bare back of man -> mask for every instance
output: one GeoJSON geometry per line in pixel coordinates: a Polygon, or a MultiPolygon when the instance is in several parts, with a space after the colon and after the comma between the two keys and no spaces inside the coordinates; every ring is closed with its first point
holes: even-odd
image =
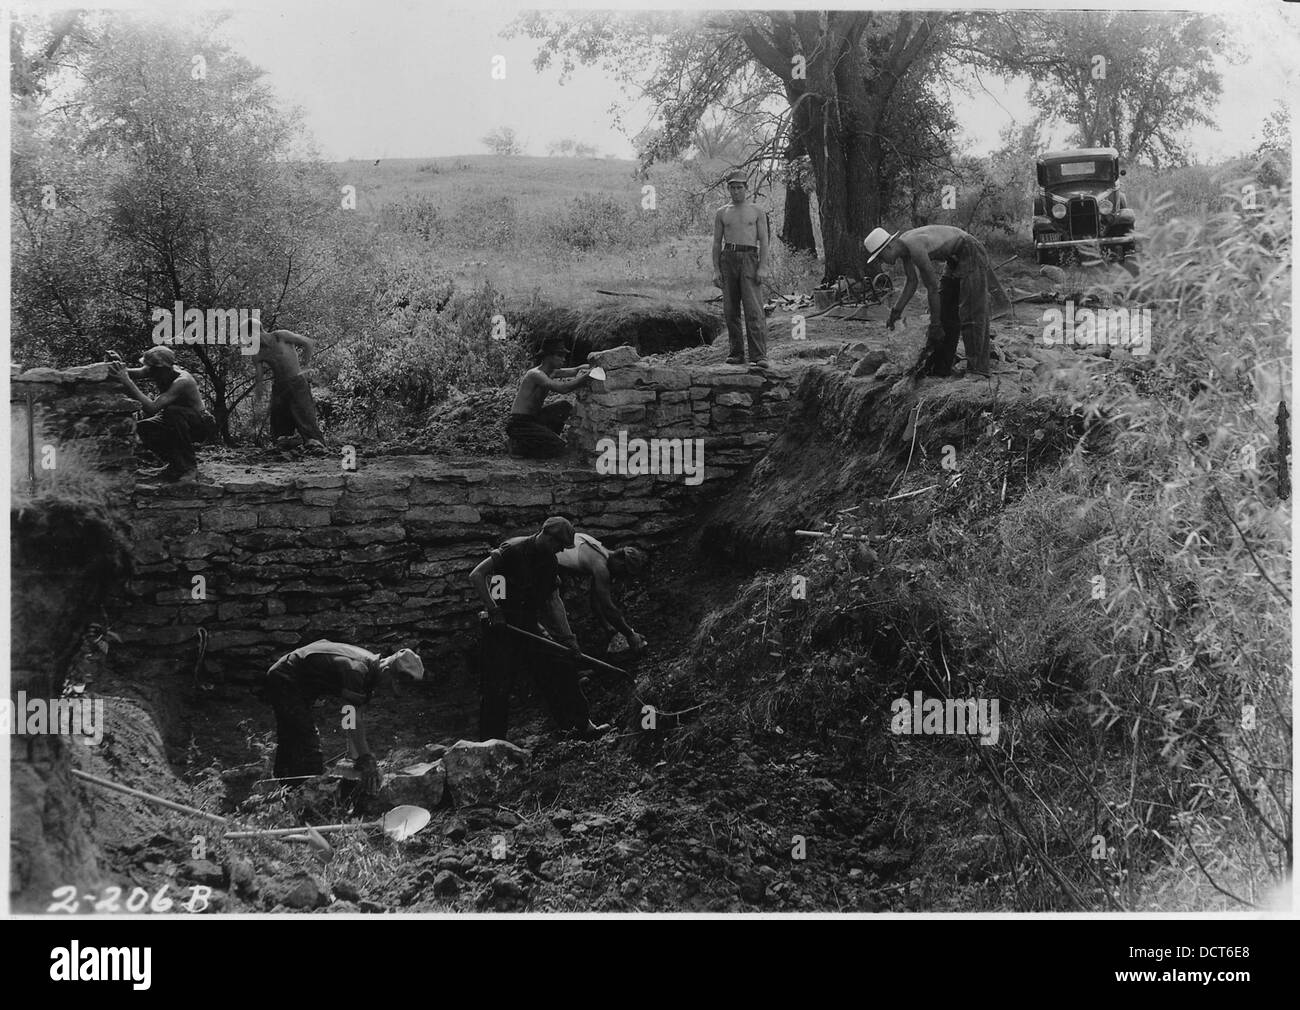
{"type": "MultiPolygon", "coordinates": [[[[155,399],[155,403],[159,411],[170,405],[191,409],[201,414],[206,411],[197,381],[191,373],[181,368],[174,368],[171,376],[156,375],[151,377],[163,395],[155,399]]],[[[131,372],[148,372],[148,369],[132,369],[131,372]]]]}
{"type": "Polygon", "coordinates": [[[916,288],[918,279],[924,282],[930,307],[931,319],[938,321],[940,313],[939,292],[939,275],[933,265],[934,261],[945,261],[955,255],[963,240],[970,237],[963,230],[947,225],[926,225],[903,233],[894,241],[900,245],[906,278],[905,288],[898,301],[899,308],[906,305],[916,288]]]}
{"type": "Polygon", "coordinates": [[[544,401],[548,393],[552,391],[552,378],[539,366],[529,370],[522,379],[511,412],[513,414],[536,416],[540,415],[544,401]]]}
{"type": "Polygon", "coordinates": [[[272,437],[287,444],[300,436],[309,449],[323,450],[323,440],[309,383],[303,372],[303,366],[308,365],[315,350],[315,341],[289,330],[277,329],[261,335],[259,348],[254,357],[254,397],[259,403],[263,395],[263,369],[269,370],[272,376],[272,392],[270,410],[270,424],[272,437]]]}
{"type": "Polygon", "coordinates": [[[309,339],[287,330],[275,330],[261,335],[259,349],[253,358],[254,362],[266,366],[270,371],[274,379],[287,380],[300,375],[302,371],[297,348],[303,346],[301,342],[309,339]]]}

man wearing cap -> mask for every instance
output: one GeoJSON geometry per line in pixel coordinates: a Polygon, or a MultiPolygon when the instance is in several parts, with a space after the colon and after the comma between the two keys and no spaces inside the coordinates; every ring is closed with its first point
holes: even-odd
{"type": "Polygon", "coordinates": [[[365,737],[362,710],[376,693],[399,694],[395,675],[401,674],[422,681],[425,669],[419,657],[409,649],[401,649],[386,658],[352,645],[319,640],[286,654],[270,667],[259,687],[259,695],[275,709],[277,745],[274,775],[278,778],[323,774],[323,762],[319,734],[310,707],[321,696],[342,700],[341,723],[347,736],[349,754],[354,756],[363,791],[377,793],[383,781],[365,737]]]}
{"type": "Polygon", "coordinates": [[[254,410],[260,412],[265,397],[263,369],[270,370],[272,380],[269,419],[270,434],[279,447],[288,447],[300,439],[305,450],[318,452],[325,450],[309,381],[303,370],[309,364],[317,342],[290,330],[278,329],[260,335],[259,347],[254,357],[254,410]]]}
{"type": "Polygon", "coordinates": [[[568,357],[568,347],[562,338],[555,338],[544,341],[539,365],[529,370],[523,378],[506,427],[510,455],[527,458],[546,458],[562,456],[568,449],[561,432],[574,406],[568,401],[559,401],[543,406],[547,393],[568,393],[589,382],[588,366],[584,365],[575,369],[563,367],[568,357]]]}
{"type": "Polygon", "coordinates": [[[137,422],[137,434],[141,443],[162,459],[164,466],[145,471],[146,476],[173,483],[191,483],[198,477],[194,443],[211,441],[216,435],[215,421],[205,408],[196,380],[188,371],[175,367],[175,352],[169,347],[156,345],[139,358],[141,367],[129,369],[114,351],[109,354],[109,374],[122,383],[128,395],[141,404],[143,418],[137,422]],[[161,394],[152,398],[141,391],[135,383],[147,378],[159,388],[161,394]]]}
{"type": "Polygon", "coordinates": [[[590,600],[592,612],[605,634],[604,647],[594,651],[601,653],[607,651],[609,640],[620,631],[626,638],[633,653],[639,653],[645,646],[645,640],[634,631],[612,599],[611,588],[615,579],[621,581],[639,573],[648,562],[645,553],[633,546],[610,550],[593,536],[580,532],[575,534],[575,545],[557,554],[557,560],[561,574],[590,584],[590,600]]]}
{"type": "Polygon", "coordinates": [[[762,367],[767,365],[766,320],[763,309],[762,286],[766,278],[769,253],[768,216],[746,197],[746,178],[743,172],[734,172],[727,178],[730,201],[716,212],[712,256],[715,273],[714,285],[722,290],[724,315],[729,337],[728,364],[744,364],[747,342],[750,364],[762,367]],[[744,327],[740,321],[743,307],[744,327]]]}
{"type": "Polygon", "coordinates": [[[610,727],[594,724],[590,719],[588,703],[577,677],[576,662],[582,654],[576,637],[570,629],[559,590],[557,554],[574,546],[575,534],[571,522],[561,517],[550,517],[537,534],[509,539],[473,569],[469,579],[485,608],[479,656],[480,692],[480,739],[507,739],[510,689],[515,678],[522,669],[532,670],[550,715],[561,728],[574,731],[584,738],[595,737],[610,727]],[[567,656],[510,630],[514,627],[541,636],[540,621],[553,639],[568,649],[567,656]]]}
{"type": "Polygon", "coordinates": [[[1010,305],[982,244],[966,231],[946,225],[928,225],[903,232],[888,233],[884,228],[876,228],[864,239],[869,264],[877,258],[889,264],[902,260],[906,277],[905,285],[891,312],[886,326],[892,330],[918,286],[918,274],[926,285],[930,314],[926,343],[912,371],[937,376],[950,376],[959,334],[962,339],[968,373],[990,374],[990,295],[1010,305]],[[941,281],[932,261],[945,261],[946,269],[941,281]]]}

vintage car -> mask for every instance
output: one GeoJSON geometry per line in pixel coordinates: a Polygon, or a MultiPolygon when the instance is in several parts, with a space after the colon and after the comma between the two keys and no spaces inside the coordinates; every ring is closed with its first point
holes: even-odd
{"type": "Polygon", "coordinates": [[[1119,167],[1119,152],[1113,148],[1087,148],[1047,152],[1037,159],[1037,181],[1043,192],[1034,198],[1033,237],[1038,264],[1054,264],[1066,259],[1124,258],[1137,250],[1133,236],[1135,217],[1119,187],[1119,178],[1126,173],[1119,167]]]}

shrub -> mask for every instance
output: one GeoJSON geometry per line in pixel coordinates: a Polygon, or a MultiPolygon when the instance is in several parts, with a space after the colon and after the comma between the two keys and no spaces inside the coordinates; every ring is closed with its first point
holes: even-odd
{"type": "Polygon", "coordinates": [[[604,193],[586,193],[568,202],[559,216],[544,223],[542,227],[544,239],[552,245],[586,251],[625,244],[628,238],[629,212],[623,201],[604,193]]]}

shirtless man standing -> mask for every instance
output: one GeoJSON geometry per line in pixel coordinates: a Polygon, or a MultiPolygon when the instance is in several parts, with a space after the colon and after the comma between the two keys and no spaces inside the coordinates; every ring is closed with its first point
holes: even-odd
{"type": "Polygon", "coordinates": [[[141,367],[129,369],[115,352],[109,352],[109,374],[124,386],[128,395],[140,403],[144,417],[136,423],[137,435],[141,443],[163,460],[164,466],[145,471],[145,476],[171,483],[193,483],[198,476],[194,443],[210,441],[216,434],[214,418],[206,411],[196,380],[187,370],[175,368],[176,354],[167,346],[155,346],[140,358],[141,367]],[[161,394],[152,399],[141,391],[135,382],[149,378],[159,389],[161,394]]]}
{"type": "Polygon", "coordinates": [[[746,176],[739,172],[729,175],[728,186],[731,203],[720,208],[715,217],[712,257],[715,270],[714,285],[722,290],[724,312],[729,338],[728,365],[745,363],[746,339],[751,365],[767,366],[766,323],[762,302],[762,285],[765,281],[769,254],[768,216],[746,197],[746,176]],[[742,305],[745,324],[742,332],[741,315],[742,305]]]}
{"type": "Polygon", "coordinates": [[[903,262],[907,282],[886,323],[891,331],[917,288],[919,275],[926,285],[930,314],[926,343],[912,372],[940,376],[950,376],[959,334],[966,354],[968,373],[990,374],[989,295],[1009,301],[989,262],[988,254],[979,241],[961,229],[943,225],[929,225],[890,235],[884,228],[876,228],[864,239],[869,264],[878,257],[885,263],[903,262]],[[940,281],[933,262],[943,260],[948,266],[940,281]]]}
{"type": "Polygon", "coordinates": [[[269,369],[272,376],[272,386],[269,418],[272,437],[278,446],[285,447],[296,441],[295,436],[301,436],[305,449],[323,452],[324,446],[309,382],[302,369],[309,364],[316,345],[314,340],[288,330],[278,329],[260,334],[260,346],[254,357],[254,410],[261,413],[265,397],[263,369],[269,369]],[[303,349],[300,361],[296,348],[303,349]]]}
{"type": "Polygon", "coordinates": [[[544,407],[543,403],[548,393],[568,393],[589,382],[588,367],[563,368],[569,354],[564,339],[552,338],[543,344],[540,363],[524,375],[506,427],[510,455],[527,458],[545,458],[563,456],[568,446],[560,433],[573,408],[568,401],[558,401],[544,407]]]}

